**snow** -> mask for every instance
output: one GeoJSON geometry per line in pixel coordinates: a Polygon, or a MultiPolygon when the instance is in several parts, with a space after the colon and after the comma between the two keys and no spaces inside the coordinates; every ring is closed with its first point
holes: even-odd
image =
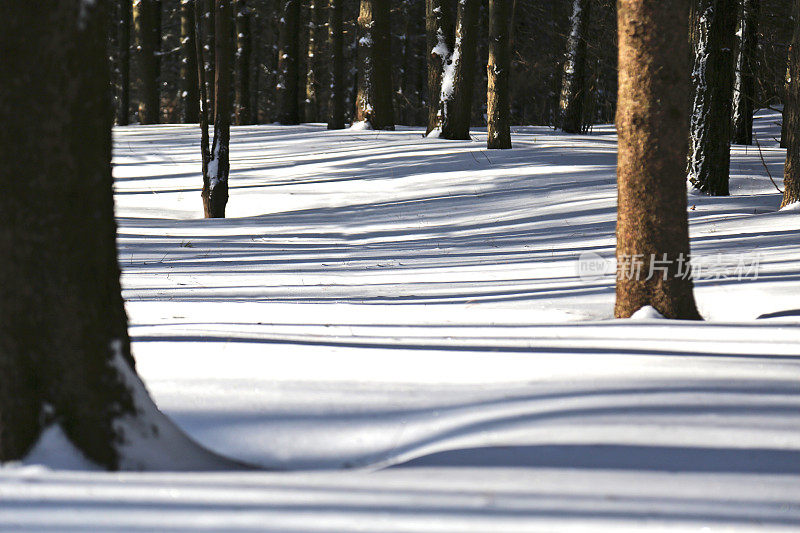
{"type": "MultiPolygon", "coordinates": [[[[695,296],[706,323],[649,319],[613,321],[614,269],[606,268],[582,280],[576,262],[588,251],[601,260],[614,257],[616,137],[611,126],[596,126],[591,135],[566,136],[545,127],[513,127],[514,151],[486,151],[484,131],[472,131],[473,141],[427,142],[418,127],[383,131],[327,130],[321,125],[232,127],[229,219],[203,220],[197,126],[132,126],[115,128],[115,181],[121,267],[137,370],[159,408],[189,436],[214,453],[274,470],[250,471],[110,473],[92,471],[52,427],[24,463],[0,468],[0,530],[425,531],[791,531],[800,520],[800,335],[798,234],[800,219],[794,210],[778,210],[781,201],[752,146],[732,147],[731,197],[689,196],[692,252],[698,259],[759,253],[758,279],[698,279],[695,296]]],[[[785,152],[774,144],[776,113],[761,113],[755,125],[770,172],[780,176],[785,152]]],[[[139,380],[129,374],[127,385],[141,392],[139,380]]]]}
{"type": "Polygon", "coordinates": [[[645,306],[634,312],[630,319],[635,320],[643,320],[662,319],[664,318],[656,309],[651,306],[645,306]]]}

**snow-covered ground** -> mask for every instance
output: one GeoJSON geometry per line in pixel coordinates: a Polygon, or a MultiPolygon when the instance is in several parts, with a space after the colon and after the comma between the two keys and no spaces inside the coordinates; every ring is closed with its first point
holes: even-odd
{"type": "MultiPolygon", "coordinates": [[[[423,139],[420,130],[330,132],[321,125],[241,127],[233,129],[231,189],[227,220],[201,220],[198,132],[193,126],[124,127],[115,129],[116,194],[123,279],[138,369],[159,406],[193,437],[212,450],[271,471],[217,473],[107,473],[87,471],[79,458],[59,456],[58,435],[51,435],[25,464],[0,468],[0,529],[66,531],[73,529],[263,531],[706,531],[796,530],[800,525],[800,221],[797,210],[776,211],[780,200],[755,147],[733,147],[731,198],[689,197],[693,253],[705,269],[695,291],[705,323],[661,321],[646,313],[638,320],[612,321],[614,275],[578,276],[579,256],[610,260],[614,248],[616,139],[611,127],[596,127],[591,135],[565,136],[540,127],[515,128],[512,151],[486,151],[484,132],[475,131],[473,143],[423,139]],[[741,279],[729,276],[740,257],[759,272],[741,279]]],[[[755,125],[765,161],[780,186],[785,152],[774,143],[776,114],[763,114],[755,125]]]]}

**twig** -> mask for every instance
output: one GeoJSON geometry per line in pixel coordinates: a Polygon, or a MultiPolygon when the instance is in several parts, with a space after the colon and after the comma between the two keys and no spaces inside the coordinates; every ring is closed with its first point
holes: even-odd
{"type": "Polygon", "coordinates": [[[768,167],[766,163],[762,152],[761,147],[756,134],[753,132],[753,138],[755,141],[758,148],[759,154],[763,165],[771,181],[777,190],[782,194],[784,193],[779,187],[774,180],[768,167]]]}

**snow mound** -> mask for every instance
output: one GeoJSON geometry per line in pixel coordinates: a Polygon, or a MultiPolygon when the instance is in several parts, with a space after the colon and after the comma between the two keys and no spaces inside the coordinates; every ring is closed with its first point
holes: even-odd
{"type": "Polygon", "coordinates": [[[21,463],[27,466],[36,465],[53,469],[83,471],[98,471],[102,469],[84,456],[71,442],[58,424],[52,424],[43,430],[37,442],[21,463]]]}
{"type": "Polygon", "coordinates": [[[780,209],[780,211],[800,211],[800,202],[794,202],[780,209]]]}
{"type": "Polygon", "coordinates": [[[656,309],[651,306],[644,306],[635,312],[629,319],[636,320],[643,320],[664,319],[665,317],[659,313],[656,309]]]}
{"type": "Polygon", "coordinates": [[[369,131],[373,129],[367,121],[357,121],[352,124],[349,129],[351,131],[369,131]]]}

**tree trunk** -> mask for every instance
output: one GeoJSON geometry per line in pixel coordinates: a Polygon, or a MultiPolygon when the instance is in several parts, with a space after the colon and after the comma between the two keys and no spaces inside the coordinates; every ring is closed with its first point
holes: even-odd
{"type": "MultiPolygon", "coordinates": [[[[793,132],[788,138],[789,142],[784,173],[784,193],[781,208],[800,201],[800,137],[797,133],[800,126],[800,22],[795,18],[792,41],[789,56],[789,67],[790,81],[787,88],[787,97],[785,118],[787,130],[793,132]]],[[[800,0],[795,0],[796,9],[800,12],[800,0]]]]}
{"type": "Polygon", "coordinates": [[[141,124],[157,124],[160,120],[160,103],[159,80],[160,61],[159,57],[161,36],[160,28],[161,0],[136,0],[134,20],[137,39],[137,45],[139,64],[140,89],[139,108],[139,120],[141,124]]]}
{"type": "Polygon", "coordinates": [[[428,119],[426,135],[440,128],[441,84],[443,72],[453,49],[453,34],[452,15],[448,0],[426,0],[426,34],[427,56],[427,81],[428,119]]]}
{"type": "Polygon", "coordinates": [[[205,218],[224,218],[228,194],[230,123],[232,107],[231,97],[232,89],[231,65],[233,42],[231,29],[233,19],[232,0],[215,0],[215,70],[214,135],[211,150],[203,149],[204,165],[203,187],[202,194],[205,218]]]}
{"type": "Polygon", "coordinates": [[[279,44],[278,61],[279,81],[277,87],[279,122],[285,125],[300,124],[298,98],[298,76],[299,66],[298,33],[300,29],[300,0],[285,0],[279,28],[279,44]]]}
{"type": "Polygon", "coordinates": [[[119,57],[120,86],[119,105],[117,111],[117,124],[123,126],[129,124],[130,102],[130,61],[131,29],[132,7],[131,0],[120,0],[119,5],[119,17],[118,35],[119,57]]]}
{"type": "Polygon", "coordinates": [[[361,0],[358,21],[358,55],[359,59],[358,88],[356,107],[356,121],[364,122],[368,128],[379,130],[394,130],[391,69],[392,65],[391,57],[389,0],[361,0]]]}
{"type": "MultiPolygon", "coordinates": [[[[204,19],[206,27],[206,38],[204,44],[206,63],[207,96],[209,104],[209,109],[214,109],[216,98],[216,94],[215,81],[216,77],[215,68],[215,58],[216,44],[215,46],[216,31],[215,27],[216,23],[215,6],[216,0],[200,0],[205,2],[206,11],[204,15],[204,19]]],[[[210,122],[214,120],[213,113],[209,118],[210,122]]]]}
{"type": "Polygon", "coordinates": [[[735,74],[733,126],[733,136],[732,140],[733,144],[748,145],[752,144],[752,131],[755,96],[755,84],[758,65],[757,55],[758,47],[758,23],[760,4],[760,0],[742,0],[743,4],[741,23],[741,39],[735,74]]]}
{"type": "Polygon", "coordinates": [[[591,0],[573,0],[573,9],[570,21],[570,34],[568,40],[568,46],[564,68],[559,105],[561,115],[560,125],[562,130],[567,133],[583,133],[586,129],[584,118],[584,105],[586,98],[586,68],[587,44],[586,40],[589,28],[591,0]]]}
{"type": "Polygon", "coordinates": [[[688,177],[694,188],[710,195],[725,196],[729,194],[730,145],[732,125],[732,108],[734,69],[734,55],[736,20],[736,0],[699,0],[698,33],[698,43],[695,49],[693,77],[695,93],[690,129],[690,153],[688,167],[688,177]]]}
{"type": "Polygon", "coordinates": [[[195,0],[181,0],[181,67],[180,71],[181,87],[180,99],[181,103],[181,119],[183,123],[197,123],[199,110],[198,79],[195,38],[195,0]]]}
{"type": "Polygon", "coordinates": [[[689,75],[688,0],[618,0],[619,65],[619,90],[617,114],[618,147],[618,188],[616,318],[627,318],[644,306],[652,306],[665,317],[675,319],[700,319],[693,296],[693,284],[686,267],[689,255],[686,187],[684,177],[687,149],[689,75]]]}
{"type": "Polygon", "coordinates": [[[479,0],[459,0],[457,12],[454,50],[447,60],[442,76],[440,110],[441,137],[446,139],[461,140],[470,140],[469,130],[471,119],[472,99],[475,75],[477,36],[477,20],[480,4],[479,0]]]}
{"type": "Polygon", "coordinates": [[[321,82],[323,78],[322,47],[324,40],[321,32],[324,28],[323,17],[323,0],[310,0],[309,7],[309,17],[307,45],[307,65],[305,83],[305,122],[317,122],[321,114],[321,82]]]}
{"type": "Polygon", "coordinates": [[[0,169],[2,223],[0,227],[0,462],[23,459],[45,429],[59,429],[86,458],[107,469],[205,469],[224,466],[216,457],[195,445],[156,409],[135,372],[120,287],[111,174],[111,111],[108,98],[109,72],[106,41],[109,28],[106,2],[61,0],[44,9],[32,9],[24,2],[0,2],[0,124],[0,155],[4,162],[0,169]]]}
{"type": "Polygon", "coordinates": [[[509,5],[508,0],[490,0],[489,7],[489,44],[487,106],[488,125],[487,130],[487,148],[492,149],[511,149],[509,116],[510,111],[509,98],[509,77],[510,67],[509,46],[510,28],[509,5]]]}
{"type": "Polygon", "coordinates": [[[328,119],[328,129],[343,129],[345,125],[345,98],[346,84],[344,68],[343,4],[343,0],[329,0],[328,6],[329,14],[329,58],[331,67],[330,74],[330,99],[328,119]]]}
{"type": "Polygon", "coordinates": [[[251,59],[252,55],[251,29],[252,13],[246,4],[246,0],[237,0],[236,19],[236,32],[237,40],[236,63],[237,78],[236,93],[236,116],[238,125],[249,125],[254,123],[252,105],[252,98],[250,88],[250,80],[252,63],[251,59]]]}

